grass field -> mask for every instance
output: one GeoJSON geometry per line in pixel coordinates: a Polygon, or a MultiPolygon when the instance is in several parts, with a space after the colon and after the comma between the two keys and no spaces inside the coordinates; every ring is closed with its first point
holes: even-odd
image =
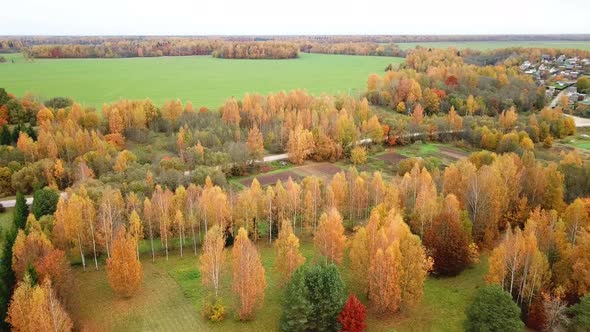
{"type": "MultiPolygon", "coordinates": [[[[212,331],[276,331],[282,310],[283,288],[279,286],[277,273],[273,270],[274,258],[274,248],[262,241],[258,245],[266,272],[268,286],[265,293],[265,301],[262,309],[258,311],[254,320],[247,322],[241,322],[236,319],[231,295],[230,264],[229,256],[222,280],[221,294],[227,311],[227,317],[222,323],[209,323],[200,316],[200,308],[208,293],[201,285],[201,278],[197,266],[198,259],[188,250],[184,258],[180,258],[177,252],[172,252],[168,261],[160,255],[153,264],[147,256],[143,258],[144,282],[142,290],[132,299],[120,299],[109,288],[103,263],[100,271],[89,270],[85,272],[76,267],[79,310],[75,315],[87,330],[137,331],[141,330],[160,331],[183,330],[212,331]]],[[[464,317],[464,310],[478,288],[484,284],[483,277],[487,270],[487,262],[485,256],[479,264],[452,278],[429,278],[425,285],[425,294],[422,302],[410,312],[394,315],[382,316],[370,311],[367,321],[369,331],[459,331],[464,317]]],[[[354,288],[349,271],[346,267],[341,269],[347,292],[355,292],[365,304],[368,300],[354,288]]],[[[309,239],[303,239],[301,249],[308,262],[317,259],[316,252],[309,239]]]]}
{"type": "Polygon", "coordinates": [[[295,89],[305,89],[311,93],[357,93],[363,90],[370,73],[381,73],[389,63],[402,63],[403,58],[310,54],[303,53],[300,58],[287,60],[236,60],[220,59],[207,56],[113,59],[38,59],[28,63],[20,54],[5,54],[8,62],[0,65],[0,86],[17,95],[29,92],[42,97],[67,96],[89,106],[98,106],[121,98],[136,99],[151,98],[157,105],[173,98],[179,98],[183,101],[191,101],[195,107],[203,106],[216,107],[232,96],[241,97],[247,92],[267,93],[295,89]]]}
{"type": "Polygon", "coordinates": [[[437,48],[444,48],[453,47],[461,49],[468,48],[479,50],[487,50],[499,48],[520,47],[551,48],[557,48],[561,49],[574,48],[586,50],[590,50],[590,41],[579,41],[581,42],[573,41],[484,41],[480,42],[436,42],[414,43],[400,43],[396,44],[403,50],[412,49],[419,45],[424,47],[437,48]]]}

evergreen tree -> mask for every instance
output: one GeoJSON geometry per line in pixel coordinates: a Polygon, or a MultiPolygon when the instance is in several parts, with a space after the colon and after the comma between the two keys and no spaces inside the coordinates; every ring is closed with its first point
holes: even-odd
{"type": "Polygon", "coordinates": [[[11,135],[8,127],[5,123],[2,127],[2,128],[0,131],[0,145],[10,145],[12,142],[11,135]]]}
{"type": "Polygon", "coordinates": [[[26,132],[33,141],[36,141],[37,139],[37,133],[32,126],[27,126],[26,128],[26,132]]]}
{"type": "Polygon", "coordinates": [[[568,309],[568,315],[572,316],[570,328],[573,331],[586,331],[590,330],[590,293],[582,297],[579,303],[572,306],[568,309]]]}
{"type": "Polygon", "coordinates": [[[309,329],[317,331],[339,331],[339,324],[337,319],[340,312],[343,307],[345,298],[344,289],[344,283],[337,268],[334,264],[322,264],[311,267],[307,272],[305,279],[305,286],[309,294],[308,299],[313,305],[311,313],[309,317],[309,329]]]}
{"type": "Polygon", "coordinates": [[[284,311],[280,323],[280,331],[338,331],[340,327],[337,318],[344,304],[344,283],[337,268],[334,264],[321,264],[310,267],[302,266],[295,271],[287,288],[283,304],[284,311]]]}
{"type": "Polygon", "coordinates": [[[26,225],[26,221],[29,213],[28,207],[26,203],[26,199],[21,192],[17,192],[16,198],[16,202],[14,212],[13,218],[14,224],[17,229],[24,229],[26,225]]]}
{"type": "Polygon", "coordinates": [[[11,134],[11,143],[15,144],[18,140],[20,133],[21,130],[20,125],[16,125],[18,126],[14,126],[14,127],[11,134]]]}
{"type": "Polygon", "coordinates": [[[283,301],[283,313],[280,320],[280,331],[284,332],[305,331],[307,330],[308,322],[308,318],[311,314],[312,306],[308,299],[309,295],[306,287],[305,286],[305,278],[307,270],[306,266],[302,266],[293,273],[291,280],[286,289],[283,301]]]}
{"type": "Polygon", "coordinates": [[[47,215],[52,215],[56,211],[57,205],[59,198],[59,193],[49,188],[43,188],[35,191],[33,198],[33,202],[31,208],[31,213],[39,220],[42,216],[47,215]]]}
{"type": "Polygon", "coordinates": [[[5,105],[8,101],[10,99],[8,95],[8,94],[4,88],[0,88],[0,106],[5,105]]]}
{"type": "Polygon", "coordinates": [[[3,248],[3,253],[0,260],[0,330],[8,330],[8,326],[5,321],[7,314],[9,305],[14,289],[16,282],[16,278],[13,270],[12,269],[12,250],[17,234],[16,230],[13,228],[5,233],[5,240],[3,248]]]}
{"type": "Polygon", "coordinates": [[[520,318],[520,308],[514,303],[510,294],[506,292],[498,285],[489,285],[479,290],[470,306],[466,310],[467,319],[465,323],[465,331],[503,331],[507,332],[514,331],[522,331],[524,325],[520,318]]]}

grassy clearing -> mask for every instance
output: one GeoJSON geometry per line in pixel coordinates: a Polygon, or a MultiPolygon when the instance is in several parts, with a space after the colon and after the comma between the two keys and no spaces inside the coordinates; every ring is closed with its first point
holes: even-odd
{"type": "Polygon", "coordinates": [[[501,48],[519,47],[536,48],[554,48],[563,49],[572,48],[577,49],[590,50],[590,41],[582,41],[578,42],[574,41],[481,41],[479,42],[435,42],[413,43],[400,43],[396,44],[403,50],[412,49],[419,45],[423,47],[436,48],[445,48],[452,47],[460,49],[469,48],[479,50],[487,50],[501,48]]]}
{"type": "MultiPolygon", "coordinates": [[[[170,330],[227,331],[276,331],[282,310],[282,301],[283,289],[279,284],[279,275],[273,270],[274,258],[274,248],[261,239],[258,245],[266,272],[268,286],[266,290],[263,308],[259,310],[254,320],[247,322],[239,322],[233,309],[231,286],[231,261],[228,252],[228,258],[222,281],[221,293],[227,312],[226,320],[219,323],[209,323],[200,316],[201,305],[210,293],[201,286],[201,278],[197,266],[198,259],[188,250],[181,259],[177,251],[171,252],[169,260],[165,260],[161,253],[154,264],[147,256],[143,256],[144,276],[144,285],[140,293],[132,299],[119,299],[109,288],[104,267],[100,270],[83,272],[80,268],[76,268],[76,279],[80,281],[78,287],[79,311],[75,314],[84,327],[94,330],[128,331],[147,330],[161,331],[170,330]]],[[[487,262],[485,258],[477,265],[454,278],[429,278],[425,285],[425,294],[422,303],[409,312],[397,315],[383,316],[370,312],[368,318],[369,331],[456,331],[461,329],[465,309],[477,289],[484,284],[483,277],[487,269],[487,262]]],[[[319,258],[309,238],[303,236],[301,249],[308,262],[313,262],[319,258]]],[[[347,287],[346,291],[356,293],[363,302],[367,303],[367,299],[355,287],[351,280],[351,275],[347,267],[343,265],[341,272],[347,287]]]]}
{"type": "Polygon", "coordinates": [[[38,59],[28,63],[19,55],[8,55],[10,60],[4,64],[0,64],[0,86],[17,95],[29,92],[43,97],[68,96],[89,106],[98,106],[121,98],[138,99],[151,98],[157,105],[175,97],[185,101],[191,100],[195,106],[217,107],[229,96],[241,97],[247,92],[268,93],[294,89],[305,89],[311,93],[357,93],[364,90],[367,77],[372,73],[381,73],[389,63],[402,63],[403,58],[309,54],[303,53],[299,59],[283,60],[234,60],[220,59],[206,56],[145,58],[105,59],[38,59]],[[14,57],[16,63],[10,63],[14,57]]]}

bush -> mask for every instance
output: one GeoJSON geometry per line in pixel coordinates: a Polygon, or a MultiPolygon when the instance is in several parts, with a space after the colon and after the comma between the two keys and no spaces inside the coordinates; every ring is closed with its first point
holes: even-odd
{"type": "Polygon", "coordinates": [[[551,148],[553,144],[553,140],[554,141],[552,136],[547,136],[543,141],[543,147],[546,148],[551,148]]]}
{"type": "Polygon", "coordinates": [[[352,149],[350,158],[352,163],[355,165],[365,164],[367,158],[366,154],[366,150],[363,146],[358,146],[352,149]]]}
{"type": "Polygon", "coordinates": [[[467,319],[465,323],[465,331],[502,331],[506,332],[513,331],[522,331],[524,325],[520,318],[520,308],[514,303],[510,294],[506,292],[498,285],[490,285],[480,289],[477,293],[473,301],[466,310],[467,319]]]}
{"type": "Polygon", "coordinates": [[[71,98],[63,97],[55,97],[48,100],[43,104],[47,107],[48,107],[52,108],[56,110],[63,108],[66,108],[73,105],[73,101],[71,98]]]}
{"type": "Polygon", "coordinates": [[[225,308],[219,296],[217,299],[209,299],[203,306],[202,312],[204,317],[208,320],[214,322],[218,322],[222,321],[225,317],[225,308]]]}

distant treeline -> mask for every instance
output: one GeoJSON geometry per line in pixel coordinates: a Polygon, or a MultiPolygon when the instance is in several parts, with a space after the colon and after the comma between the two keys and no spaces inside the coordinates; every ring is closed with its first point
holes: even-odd
{"type": "Polygon", "coordinates": [[[179,56],[190,55],[211,55],[224,58],[251,58],[255,59],[270,58],[280,59],[297,57],[298,51],[312,53],[358,55],[393,56],[403,57],[407,54],[394,43],[413,42],[454,42],[479,41],[590,41],[590,35],[453,35],[424,36],[408,35],[376,35],[334,36],[327,35],[323,36],[180,36],[176,37],[158,36],[110,36],[106,37],[94,36],[40,36],[0,37],[0,53],[23,52],[26,56],[36,58],[95,58],[179,56]]]}
{"type": "Polygon", "coordinates": [[[364,55],[378,56],[382,56],[405,57],[406,53],[394,44],[383,44],[372,42],[354,42],[330,43],[312,42],[310,43],[305,43],[300,46],[301,52],[328,54],[364,55]]]}
{"type": "Polygon", "coordinates": [[[233,59],[285,59],[296,58],[298,57],[299,49],[298,45],[294,43],[267,41],[260,42],[252,41],[250,42],[222,42],[212,53],[213,57],[233,59]]]}

